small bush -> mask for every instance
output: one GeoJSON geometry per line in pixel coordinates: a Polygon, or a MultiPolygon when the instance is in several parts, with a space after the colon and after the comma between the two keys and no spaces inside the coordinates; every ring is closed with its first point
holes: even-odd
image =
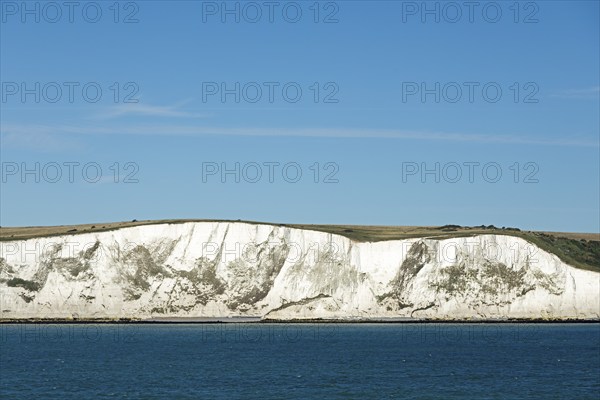
{"type": "Polygon", "coordinates": [[[36,282],[22,279],[20,278],[13,278],[8,281],[7,282],[7,286],[12,287],[21,287],[29,291],[37,291],[39,290],[39,286],[36,282]]]}

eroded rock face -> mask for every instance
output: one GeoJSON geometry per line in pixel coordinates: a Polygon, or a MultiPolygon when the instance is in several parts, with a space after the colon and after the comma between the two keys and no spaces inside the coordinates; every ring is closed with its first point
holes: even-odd
{"type": "Polygon", "coordinates": [[[70,235],[0,243],[0,318],[125,318],[257,316],[276,319],[311,318],[356,319],[407,317],[432,319],[509,318],[600,319],[600,274],[574,268],[520,238],[501,235],[485,235],[442,240],[416,239],[360,244],[343,237],[320,232],[242,223],[191,222],[187,223],[147,225],[91,234],[70,235]]]}

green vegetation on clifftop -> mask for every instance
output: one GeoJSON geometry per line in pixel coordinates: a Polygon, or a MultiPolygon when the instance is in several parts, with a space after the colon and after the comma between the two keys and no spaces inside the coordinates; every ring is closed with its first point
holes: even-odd
{"type": "Polygon", "coordinates": [[[0,227],[0,241],[21,240],[39,237],[45,237],[86,233],[95,233],[130,227],[146,225],[183,223],[190,222],[236,222],[252,224],[260,224],[324,232],[343,236],[358,242],[371,242],[425,237],[429,238],[442,239],[488,234],[516,236],[528,241],[548,252],[555,254],[565,263],[579,268],[600,272],[600,234],[523,231],[515,228],[498,228],[491,225],[487,226],[464,227],[457,225],[447,225],[439,227],[395,226],[341,225],[285,224],[272,224],[253,221],[199,220],[152,220],[140,221],[135,220],[128,222],[86,224],[84,225],[40,227],[0,227]]]}

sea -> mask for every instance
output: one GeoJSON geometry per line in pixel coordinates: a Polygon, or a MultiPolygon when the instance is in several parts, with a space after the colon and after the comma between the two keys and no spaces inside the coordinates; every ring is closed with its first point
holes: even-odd
{"type": "Polygon", "coordinates": [[[0,324],[0,399],[80,399],[103,398],[152,399],[542,399],[600,399],[600,323],[566,324],[522,323],[473,324],[433,323],[323,323],[313,324],[291,323],[215,323],[209,324],[154,323],[146,324],[0,324]]]}

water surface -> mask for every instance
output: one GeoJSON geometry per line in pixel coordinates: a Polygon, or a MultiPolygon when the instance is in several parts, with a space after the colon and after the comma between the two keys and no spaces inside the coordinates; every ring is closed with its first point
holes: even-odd
{"type": "Polygon", "coordinates": [[[600,324],[233,324],[176,324],[82,325],[56,324],[44,325],[22,324],[0,325],[0,398],[125,398],[298,399],[322,398],[339,399],[396,398],[419,399],[597,399],[600,392],[600,324]]]}

